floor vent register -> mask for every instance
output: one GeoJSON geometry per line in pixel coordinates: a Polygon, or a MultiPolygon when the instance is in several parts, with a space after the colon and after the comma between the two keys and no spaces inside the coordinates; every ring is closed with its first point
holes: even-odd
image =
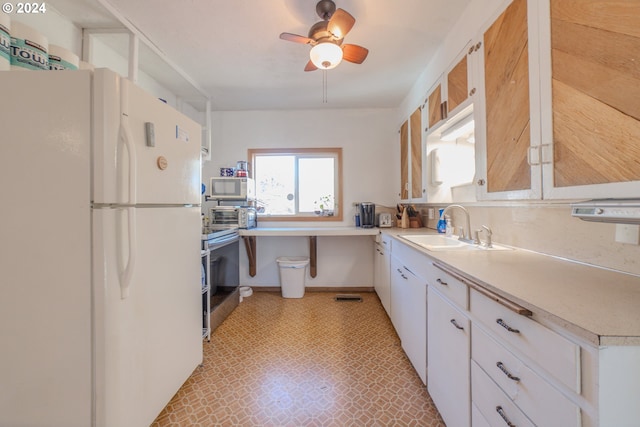
{"type": "Polygon", "coordinates": [[[334,299],[339,302],[345,301],[349,301],[362,302],[363,300],[361,296],[360,295],[352,294],[337,294],[334,299]]]}

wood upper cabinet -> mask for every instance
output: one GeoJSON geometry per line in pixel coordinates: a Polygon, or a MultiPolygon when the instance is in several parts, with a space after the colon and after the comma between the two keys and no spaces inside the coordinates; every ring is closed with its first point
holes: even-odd
{"type": "Polygon", "coordinates": [[[400,130],[401,180],[400,198],[403,200],[422,200],[426,194],[423,181],[423,163],[424,153],[422,139],[422,109],[419,107],[413,112],[408,120],[403,123],[400,130]]]}
{"type": "Polygon", "coordinates": [[[489,193],[531,189],[531,172],[527,161],[527,157],[531,141],[530,136],[529,62],[528,47],[527,0],[514,0],[484,33],[484,81],[486,128],[486,186],[489,193]]]}
{"type": "Polygon", "coordinates": [[[640,51],[640,2],[633,0],[613,2],[606,0],[513,0],[506,8],[483,32],[482,64],[479,68],[483,83],[478,88],[481,101],[477,107],[476,138],[478,199],[559,199],[637,197],[640,184],[640,51]]]}
{"type": "Polygon", "coordinates": [[[411,155],[411,199],[418,199],[423,197],[423,170],[422,160],[423,156],[422,143],[422,112],[421,108],[417,108],[410,117],[410,133],[411,155]]]}
{"type": "MultiPolygon", "coordinates": [[[[542,34],[543,38],[549,37],[550,45],[541,53],[543,66],[547,65],[550,55],[551,81],[551,100],[543,99],[543,106],[550,101],[552,114],[543,118],[543,143],[552,144],[553,160],[544,165],[544,197],[567,197],[574,195],[589,197],[637,197],[640,184],[640,2],[633,0],[613,2],[606,0],[550,0],[550,9],[540,17],[550,19],[550,35],[542,34]]],[[[543,94],[549,95],[547,76],[543,74],[543,94]]]]}
{"type": "Polygon", "coordinates": [[[400,129],[400,160],[401,164],[400,170],[401,186],[399,195],[401,199],[405,200],[409,198],[409,121],[407,120],[402,125],[400,129]]]}
{"type": "Polygon", "coordinates": [[[448,111],[451,111],[464,102],[469,96],[468,59],[466,53],[454,66],[447,75],[447,107],[448,111]]]}
{"type": "Polygon", "coordinates": [[[455,58],[450,67],[447,68],[441,77],[428,93],[426,101],[428,110],[428,125],[427,130],[430,131],[441,122],[446,119],[455,114],[460,110],[468,105],[471,97],[475,94],[476,90],[473,86],[474,77],[472,56],[476,50],[475,45],[470,42],[455,58]]]}
{"type": "Polygon", "coordinates": [[[428,111],[428,128],[430,129],[445,118],[442,102],[442,86],[439,82],[430,92],[427,97],[428,111]]]}

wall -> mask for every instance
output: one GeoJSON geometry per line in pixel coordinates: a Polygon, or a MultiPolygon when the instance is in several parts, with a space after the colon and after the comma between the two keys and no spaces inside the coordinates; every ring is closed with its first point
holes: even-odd
{"type": "Polygon", "coordinates": [[[21,22],[33,28],[42,34],[47,38],[49,43],[63,47],[75,53],[80,57],[82,46],[82,31],[48,4],[46,4],[47,10],[45,14],[17,14],[15,13],[10,16],[12,22],[17,21],[21,22]]]}
{"type": "MultiPolygon", "coordinates": [[[[83,38],[82,29],[77,26],[59,13],[55,8],[47,4],[47,11],[43,14],[11,14],[11,20],[21,22],[32,27],[48,38],[49,44],[54,44],[66,48],[82,58],[82,52],[83,38]]],[[[178,101],[173,93],[161,85],[145,72],[140,69],[137,84],[141,87],[155,96],[167,100],[168,104],[181,111],[186,115],[204,126],[204,114],[198,111],[190,105],[183,102],[178,109],[178,101]]],[[[95,66],[109,68],[124,76],[128,75],[128,60],[120,53],[113,50],[99,40],[99,36],[93,36],[92,41],[92,58],[88,61],[95,66]]]]}
{"type": "MultiPolygon", "coordinates": [[[[569,259],[640,275],[640,246],[615,242],[615,224],[590,223],[571,217],[570,200],[559,202],[549,202],[541,201],[464,203],[471,215],[471,226],[473,230],[478,229],[483,224],[490,226],[494,233],[494,241],[569,259]]],[[[447,36],[441,47],[397,110],[396,126],[403,122],[417,106],[424,102],[427,92],[464,46],[471,40],[478,40],[481,29],[494,20],[510,0],[471,0],[469,5],[447,36]]],[[[453,219],[458,225],[464,224],[464,218],[456,212],[453,219]]],[[[436,221],[430,221],[430,227],[435,228],[436,221]]],[[[422,210],[434,205],[421,205],[422,210]]]]}
{"type": "MultiPolygon", "coordinates": [[[[344,221],[321,224],[296,222],[295,226],[354,226],[355,202],[370,201],[380,205],[394,206],[395,202],[394,183],[389,177],[397,174],[394,168],[399,164],[398,135],[393,123],[395,111],[386,109],[332,110],[212,112],[213,131],[212,160],[203,164],[203,182],[207,183],[209,177],[218,176],[220,167],[235,166],[236,161],[246,159],[248,148],[327,147],[343,147],[343,159],[344,221]]],[[[308,278],[308,286],[372,286],[373,256],[372,237],[338,238],[319,237],[318,242],[318,276],[314,279],[308,278]]],[[[246,253],[241,247],[241,284],[253,286],[273,286],[279,283],[278,273],[275,258],[285,255],[309,255],[308,238],[294,237],[283,239],[257,237],[257,274],[254,278],[248,277],[246,253]]],[[[273,222],[261,222],[260,226],[283,226],[291,223],[273,222]]],[[[204,213],[213,202],[203,202],[204,213]]]]}

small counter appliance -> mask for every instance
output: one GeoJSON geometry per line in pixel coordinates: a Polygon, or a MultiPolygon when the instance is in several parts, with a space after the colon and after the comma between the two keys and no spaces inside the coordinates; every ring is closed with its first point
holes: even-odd
{"type": "Polygon", "coordinates": [[[361,202],[359,206],[361,227],[364,228],[371,228],[375,227],[375,204],[370,202],[361,202]]]}
{"type": "Polygon", "coordinates": [[[383,213],[385,212],[378,214],[378,226],[381,228],[388,228],[392,226],[392,217],[390,213],[383,213]]]}
{"type": "Polygon", "coordinates": [[[210,199],[217,200],[251,200],[255,199],[255,184],[253,179],[245,177],[211,177],[210,194],[210,199]]]}
{"type": "Polygon", "coordinates": [[[210,209],[209,224],[210,228],[219,230],[224,229],[238,229],[236,228],[246,229],[255,228],[257,225],[257,215],[255,207],[237,206],[217,206],[210,209]]]}

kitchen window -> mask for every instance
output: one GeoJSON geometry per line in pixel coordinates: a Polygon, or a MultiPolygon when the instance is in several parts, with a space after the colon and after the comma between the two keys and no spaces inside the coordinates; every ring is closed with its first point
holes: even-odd
{"type": "Polygon", "coordinates": [[[253,177],[255,181],[258,215],[264,219],[285,221],[289,220],[320,221],[342,221],[342,148],[302,148],[300,149],[249,149],[248,154],[253,166],[253,177]]]}

